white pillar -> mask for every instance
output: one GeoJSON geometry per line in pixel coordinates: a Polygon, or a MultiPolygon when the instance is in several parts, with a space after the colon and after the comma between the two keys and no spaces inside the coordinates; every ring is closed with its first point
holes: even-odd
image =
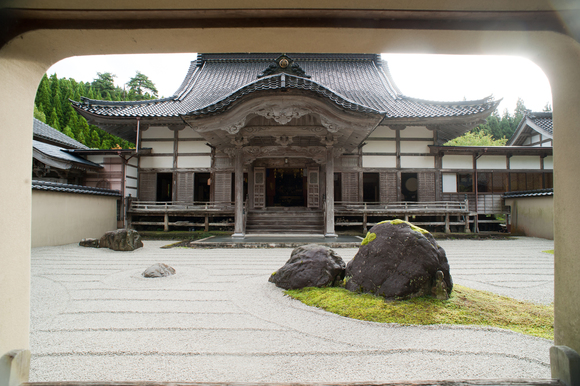
{"type": "Polygon", "coordinates": [[[326,177],[325,210],[326,222],[325,237],[338,237],[335,233],[334,218],[334,163],[333,148],[329,147],[331,148],[327,148],[326,165],[326,177]]]}
{"type": "Polygon", "coordinates": [[[233,237],[244,237],[245,235],[244,223],[243,180],[243,156],[242,147],[236,149],[235,158],[235,225],[233,237]]]}

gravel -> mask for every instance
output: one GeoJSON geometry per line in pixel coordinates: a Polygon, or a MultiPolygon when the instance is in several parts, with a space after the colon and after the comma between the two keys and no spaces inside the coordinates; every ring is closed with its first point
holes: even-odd
{"type": "MultiPolygon", "coordinates": [[[[290,255],[291,249],[159,249],[166,241],[145,241],[145,248],[130,252],[83,248],[76,245],[36,248],[32,251],[31,342],[32,355],[30,381],[138,381],[223,382],[351,382],[428,379],[531,378],[550,378],[549,353],[550,341],[500,329],[469,326],[406,326],[357,321],[306,306],[283,295],[282,291],[267,281],[270,274],[283,265],[290,255]],[[167,263],[176,269],[176,275],[164,278],[144,279],[140,273],[154,263],[167,263]]],[[[553,256],[540,251],[553,249],[553,241],[519,237],[513,240],[443,240],[439,242],[447,252],[455,283],[539,303],[551,303],[553,299],[553,256]]],[[[354,256],[357,249],[336,249],[346,262],[354,256]]]]}

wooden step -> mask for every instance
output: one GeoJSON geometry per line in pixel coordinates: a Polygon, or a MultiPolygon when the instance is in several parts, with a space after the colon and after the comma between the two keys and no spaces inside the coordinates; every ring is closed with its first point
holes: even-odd
{"type": "Polygon", "coordinates": [[[296,210],[286,210],[286,208],[274,208],[267,210],[262,210],[250,211],[247,216],[246,223],[246,233],[251,234],[263,234],[296,233],[323,234],[324,222],[324,213],[319,210],[310,210],[303,208],[296,210]]]}

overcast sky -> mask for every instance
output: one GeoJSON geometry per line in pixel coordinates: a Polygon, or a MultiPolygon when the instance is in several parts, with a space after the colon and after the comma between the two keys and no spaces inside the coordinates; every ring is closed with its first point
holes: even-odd
{"type": "MultiPolygon", "coordinates": [[[[551,103],[551,92],[548,80],[539,67],[527,59],[507,56],[482,56],[395,54],[383,54],[383,58],[388,64],[396,84],[403,94],[413,97],[438,101],[476,100],[492,95],[497,99],[504,98],[499,107],[500,114],[505,109],[513,113],[518,96],[523,99],[527,108],[536,111],[541,111],[547,103],[551,103]]],[[[110,72],[116,75],[115,81],[118,86],[122,86],[139,71],[149,77],[157,86],[160,96],[170,96],[176,91],[186,74],[191,61],[196,59],[196,53],[182,54],[136,55],[115,55],[74,57],[62,60],[54,65],[46,72],[50,75],[56,73],[58,77],[73,78],[78,81],[90,82],[97,76],[97,72],[110,72]]]]}

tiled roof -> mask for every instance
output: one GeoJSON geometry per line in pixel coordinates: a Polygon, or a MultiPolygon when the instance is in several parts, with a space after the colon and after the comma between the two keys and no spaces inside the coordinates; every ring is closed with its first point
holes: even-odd
{"type": "Polygon", "coordinates": [[[504,193],[504,198],[511,198],[528,197],[549,196],[553,196],[553,189],[540,189],[538,190],[529,190],[525,191],[509,192],[504,193]]]}
{"type": "Polygon", "coordinates": [[[33,149],[34,149],[49,157],[60,160],[61,161],[70,162],[87,166],[97,168],[101,168],[100,165],[84,159],[68,152],[63,148],[35,140],[33,140],[33,149]]]}
{"type": "Polygon", "coordinates": [[[114,196],[120,197],[119,191],[115,190],[92,187],[76,185],[59,183],[49,182],[45,181],[33,180],[32,183],[32,189],[39,190],[52,191],[72,193],[87,194],[95,195],[114,196]]]}
{"type": "Polygon", "coordinates": [[[382,62],[379,55],[369,54],[288,54],[310,78],[281,73],[263,77],[259,77],[279,55],[273,54],[200,54],[197,61],[192,63],[183,83],[172,97],[158,100],[131,102],[115,102],[84,99],[80,102],[72,102],[77,109],[96,115],[111,117],[176,117],[182,115],[200,115],[219,112],[244,95],[263,90],[294,89],[308,90],[327,97],[343,108],[355,111],[380,113],[387,118],[433,118],[467,116],[494,110],[498,103],[490,98],[476,101],[446,102],[445,103],[421,100],[402,95],[394,83],[386,64],[382,62]]]}
{"type": "Polygon", "coordinates": [[[527,112],[524,116],[513,134],[506,144],[509,146],[521,146],[525,141],[527,135],[537,132],[549,138],[553,138],[553,133],[552,112],[527,112]]]}
{"type": "Polygon", "coordinates": [[[536,125],[547,132],[553,135],[552,112],[543,112],[539,113],[535,112],[528,115],[529,119],[536,125]]]}
{"type": "Polygon", "coordinates": [[[80,149],[89,149],[88,147],[79,142],[37,119],[33,119],[33,134],[35,139],[44,140],[55,143],[62,146],[67,148],[80,149]]]}

